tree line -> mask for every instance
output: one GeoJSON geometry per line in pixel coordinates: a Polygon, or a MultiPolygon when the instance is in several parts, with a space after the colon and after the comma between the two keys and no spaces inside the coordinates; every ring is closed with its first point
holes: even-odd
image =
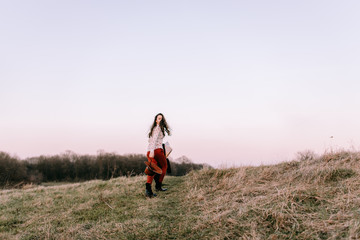
{"type": "MultiPolygon", "coordinates": [[[[108,153],[101,151],[96,155],[79,155],[68,150],[66,153],[50,156],[42,156],[29,158],[22,160],[15,156],[11,156],[5,152],[0,152],[0,187],[12,187],[21,184],[31,183],[38,184],[45,182],[77,182],[98,179],[106,180],[122,176],[133,176],[143,174],[145,167],[144,161],[148,161],[146,156],[142,154],[136,154],[120,155],[113,153],[108,153]]],[[[186,174],[192,170],[198,170],[203,168],[205,164],[197,164],[190,162],[179,163],[170,161],[172,173],[168,175],[181,176],[186,174]]]]}

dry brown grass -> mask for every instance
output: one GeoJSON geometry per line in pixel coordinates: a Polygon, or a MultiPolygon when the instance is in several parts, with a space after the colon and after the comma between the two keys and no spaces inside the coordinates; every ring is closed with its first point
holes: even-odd
{"type": "Polygon", "coordinates": [[[194,172],[187,176],[187,187],[189,191],[186,202],[190,204],[189,211],[200,209],[201,213],[197,217],[196,222],[193,226],[194,231],[204,231],[209,232],[208,237],[212,239],[232,239],[236,238],[249,239],[360,239],[360,152],[353,152],[341,151],[328,153],[318,157],[308,153],[299,155],[299,159],[274,165],[255,167],[245,167],[222,170],[211,170],[194,172]]]}
{"type": "Polygon", "coordinates": [[[360,239],[360,152],[339,151],[317,156],[309,152],[299,154],[298,159],[274,165],[225,169],[211,169],[195,171],[184,177],[166,177],[165,182],[169,190],[152,199],[145,199],[144,194],[145,177],[123,177],[105,181],[95,181],[46,187],[26,185],[22,189],[6,190],[0,191],[0,239],[218,239],[360,239]]]}

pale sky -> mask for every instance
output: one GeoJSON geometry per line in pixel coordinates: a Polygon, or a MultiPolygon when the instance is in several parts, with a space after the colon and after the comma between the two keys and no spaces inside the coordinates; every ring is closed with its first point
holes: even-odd
{"type": "Polygon", "coordinates": [[[173,135],[165,138],[173,147],[173,159],[185,155],[195,162],[227,167],[275,163],[293,159],[299,151],[311,150],[320,154],[335,148],[360,149],[360,30],[360,1],[124,1],[10,1],[0,1],[0,150],[24,158],[33,156],[58,154],[70,150],[80,154],[96,154],[101,148],[107,152],[145,154],[148,142],[147,133],[156,113],[162,112],[173,130],[173,135]]]}

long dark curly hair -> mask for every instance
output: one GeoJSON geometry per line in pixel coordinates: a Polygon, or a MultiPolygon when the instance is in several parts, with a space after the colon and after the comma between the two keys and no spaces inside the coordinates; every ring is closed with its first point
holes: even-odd
{"type": "Polygon", "coordinates": [[[150,131],[148,135],[149,139],[152,136],[153,130],[156,126],[157,125],[156,120],[159,115],[163,116],[162,117],[162,121],[161,119],[159,126],[160,125],[161,130],[164,136],[166,131],[169,136],[171,135],[171,129],[168,124],[163,114],[162,113],[158,113],[155,117],[152,125],[150,129],[150,131]]]}

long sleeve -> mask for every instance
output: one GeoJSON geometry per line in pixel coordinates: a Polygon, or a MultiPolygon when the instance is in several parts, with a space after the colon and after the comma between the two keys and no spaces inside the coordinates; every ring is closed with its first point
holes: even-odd
{"type": "MultiPolygon", "coordinates": [[[[149,142],[148,151],[153,151],[157,146],[158,144],[159,146],[159,141],[162,141],[162,137],[160,140],[159,137],[159,136],[161,132],[160,126],[156,126],[153,131],[152,135],[149,139],[149,142]]],[[[161,142],[160,143],[161,145],[161,142]]]]}

